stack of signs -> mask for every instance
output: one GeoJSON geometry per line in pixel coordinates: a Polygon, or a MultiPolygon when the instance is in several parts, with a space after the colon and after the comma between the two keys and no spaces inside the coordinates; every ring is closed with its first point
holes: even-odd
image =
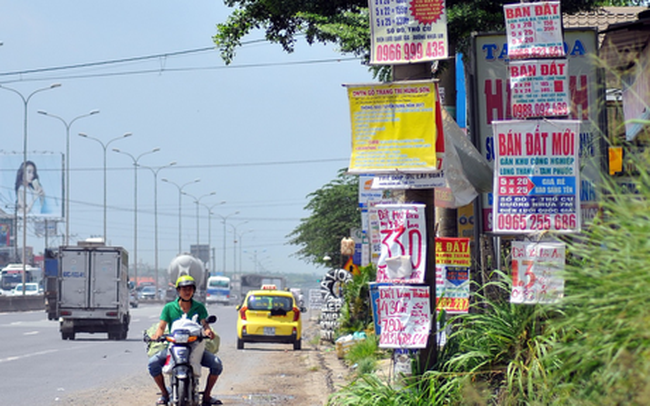
{"type": "Polygon", "coordinates": [[[541,303],[545,304],[556,303],[564,296],[564,281],[559,274],[563,271],[566,258],[565,251],[565,244],[558,242],[541,242],[537,243],[525,242],[512,242],[512,269],[513,273],[512,284],[511,303],[528,304],[541,303]]]}
{"type": "Polygon", "coordinates": [[[469,309],[471,255],[469,238],[454,238],[436,237],[435,241],[436,245],[436,309],[445,311],[452,314],[463,313],[468,313],[469,309]]]}
{"type": "MultiPolygon", "coordinates": [[[[495,175],[492,226],[496,233],[563,232],[579,232],[581,227],[580,211],[579,146],[580,121],[545,118],[569,115],[570,97],[567,79],[568,63],[566,59],[534,59],[519,61],[511,60],[508,66],[510,81],[512,116],[523,120],[492,121],[495,143],[495,175]]],[[[562,40],[560,2],[540,2],[504,5],[508,40],[508,56],[512,59],[523,59],[539,57],[559,57],[565,55],[562,40]]]]}

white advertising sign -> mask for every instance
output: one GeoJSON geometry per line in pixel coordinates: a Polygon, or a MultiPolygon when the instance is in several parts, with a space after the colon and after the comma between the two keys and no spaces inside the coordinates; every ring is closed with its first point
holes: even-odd
{"type": "Polygon", "coordinates": [[[548,304],[558,302],[564,295],[564,281],[560,274],[564,270],[566,259],[565,244],[560,242],[543,242],[535,243],[513,241],[512,246],[512,284],[511,303],[526,304],[548,304]]]}
{"type": "Polygon", "coordinates": [[[446,181],[444,175],[444,170],[436,173],[428,173],[416,174],[404,173],[375,176],[372,183],[372,189],[427,189],[445,187],[446,185],[446,181]]]}
{"type": "Polygon", "coordinates": [[[378,261],[377,277],[376,282],[403,283],[423,283],[425,271],[427,243],[424,204],[398,204],[394,205],[379,205],[375,207],[379,225],[379,236],[381,240],[381,251],[378,261]]]}
{"type": "Polygon", "coordinates": [[[496,145],[493,223],[495,233],[520,233],[550,231],[561,232],[579,232],[581,227],[580,217],[579,162],[579,121],[571,120],[514,120],[493,122],[496,145]]]}
{"type": "Polygon", "coordinates": [[[565,58],[561,60],[543,60],[511,61],[508,65],[511,91],[512,118],[520,118],[567,116],[569,112],[570,104],[568,80],[568,62],[565,58]]]}
{"type": "Polygon", "coordinates": [[[447,20],[445,2],[440,0],[369,0],[371,39],[371,65],[388,65],[412,63],[444,59],[448,58],[447,20]]]}
{"type": "Polygon", "coordinates": [[[562,17],[560,9],[560,1],[556,2],[543,2],[510,4],[504,5],[504,11],[508,42],[508,56],[512,59],[525,59],[557,57],[565,56],[562,34],[562,17]]]}
{"type": "Polygon", "coordinates": [[[379,348],[425,348],[427,344],[431,326],[430,301],[429,287],[401,286],[379,286],[379,293],[378,312],[381,328],[379,348]]]}

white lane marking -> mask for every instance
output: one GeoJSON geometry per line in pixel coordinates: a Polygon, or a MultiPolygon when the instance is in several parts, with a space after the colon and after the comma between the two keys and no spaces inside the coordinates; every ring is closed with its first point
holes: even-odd
{"type": "Polygon", "coordinates": [[[26,332],[22,334],[24,335],[35,335],[39,333],[39,331],[30,331],[32,332],[26,332]]]}
{"type": "Polygon", "coordinates": [[[48,354],[60,351],[56,349],[51,349],[53,350],[49,350],[37,352],[32,353],[21,356],[15,356],[2,359],[0,359],[0,363],[14,361],[31,357],[35,356],[48,354]]]}

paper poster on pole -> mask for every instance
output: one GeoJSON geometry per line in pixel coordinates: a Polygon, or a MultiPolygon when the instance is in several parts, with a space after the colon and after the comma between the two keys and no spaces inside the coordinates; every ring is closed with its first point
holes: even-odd
{"type": "Polygon", "coordinates": [[[400,172],[422,173],[439,171],[442,166],[443,152],[438,153],[438,138],[444,143],[444,138],[439,137],[439,120],[437,96],[437,85],[431,81],[410,81],[384,84],[356,85],[347,85],[351,117],[352,143],[352,152],[348,172],[355,174],[382,174],[400,172]]]}
{"type": "Polygon", "coordinates": [[[471,263],[470,242],[469,238],[454,238],[436,237],[435,241],[436,245],[436,310],[444,310],[448,313],[467,313],[469,309],[470,281],[470,269],[471,263]]]}
{"type": "Polygon", "coordinates": [[[371,65],[390,65],[422,62],[448,58],[448,45],[446,9],[444,0],[380,0],[369,0],[371,39],[371,65]]]}
{"type": "Polygon", "coordinates": [[[519,118],[566,116],[569,114],[570,102],[568,80],[568,62],[565,58],[557,60],[540,60],[512,61],[508,64],[511,92],[511,102],[512,118],[519,118]]]}
{"type": "Polygon", "coordinates": [[[429,287],[401,286],[379,286],[378,316],[380,321],[381,330],[379,348],[426,348],[431,327],[430,300],[430,294],[429,287]]]}
{"type": "Polygon", "coordinates": [[[565,268],[566,256],[565,244],[560,242],[521,242],[513,241],[512,246],[512,284],[511,303],[526,304],[546,304],[557,303],[564,295],[564,280],[561,275],[565,268]]]}
{"type": "Polygon", "coordinates": [[[376,282],[383,282],[407,284],[424,283],[427,247],[426,226],[424,210],[425,204],[396,204],[394,205],[377,205],[376,209],[379,225],[379,237],[381,241],[381,251],[378,261],[378,266],[376,282]]]}
{"type": "Polygon", "coordinates": [[[504,5],[504,11],[508,43],[508,58],[513,59],[523,59],[564,57],[565,53],[563,45],[562,26],[562,18],[559,1],[553,2],[520,3],[504,5]]]}
{"type": "Polygon", "coordinates": [[[521,233],[551,231],[564,233],[579,232],[581,228],[579,160],[579,132],[580,122],[575,120],[512,120],[512,121],[493,121],[493,132],[495,136],[495,154],[493,223],[494,233],[521,233]]]}

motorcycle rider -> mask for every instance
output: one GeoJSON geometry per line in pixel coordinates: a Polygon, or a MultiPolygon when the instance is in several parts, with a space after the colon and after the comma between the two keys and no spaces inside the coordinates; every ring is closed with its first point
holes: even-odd
{"type": "MultiPolygon", "coordinates": [[[[177,300],[167,303],[163,308],[157,328],[151,339],[156,340],[164,334],[166,327],[186,314],[189,319],[198,313],[198,319],[204,330],[204,334],[211,339],[216,335],[206,321],[208,314],[205,304],[192,299],[196,289],[195,279],[188,275],[181,275],[176,282],[176,289],[179,296],[177,300]]],[[[221,360],[215,355],[205,350],[201,361],[201,365],[210,369],[210,373],[207,379],[203,397],[202,405],[222,405],[221,401],[211,396],[211,391],[223,369],[221,360]]],[[[152,356],[149,360],[148,369],[150,374],[163,394],[157,402],[158,405],[167,405],[169,401],[169,395],[162,372],[166,360],[167,350],[165,349],[152,356]]]]}

